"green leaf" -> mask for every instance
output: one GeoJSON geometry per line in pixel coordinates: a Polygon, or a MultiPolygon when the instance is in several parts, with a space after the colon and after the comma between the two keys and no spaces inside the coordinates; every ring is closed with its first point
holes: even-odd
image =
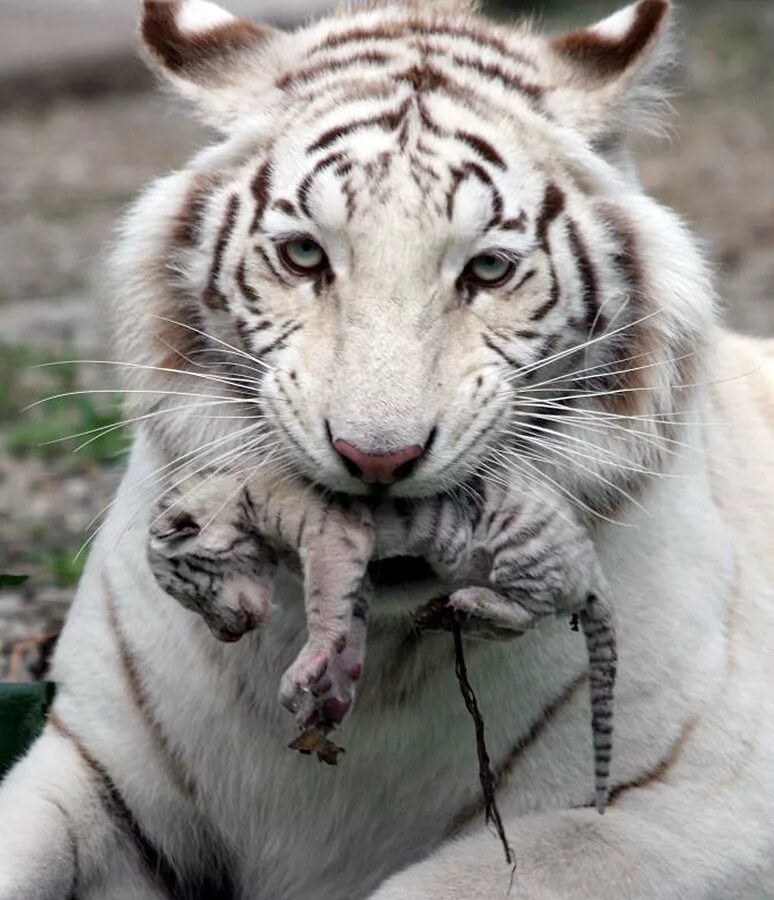
{"type": "Polygon", "coordinates": [[[13,683],[0,681],[0,779],[27,750],[43,729],[48,711],[53,701],[55,693],[54,682],[13,683]]]}
{"type": "Polygon", "coordinates": [[[0,573],[0,589],[7,587],[13,587],[21,585],[28,580],[29,576],[25,575],[16,575],[5,573],[0,573]]]}
{"type": "Polygon", "coordinates": [[[74,552],[50,551],[42,555],[42,562],[51,573],[57,585],[61,587],[71,587],[77,585],[82,575],[87,555],[82,554],[76,558],[74,552]]]}

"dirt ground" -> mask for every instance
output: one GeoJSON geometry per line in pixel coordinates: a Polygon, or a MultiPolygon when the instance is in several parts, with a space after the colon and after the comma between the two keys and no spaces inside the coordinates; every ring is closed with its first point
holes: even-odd
{"type": "MultiPolygon", "coordinates": [[[[81,364],[39,369],[33,366],[57,360],[110,359],[101,263],[120,210],[144,183],[180,164],[208,136],[165,100],[127,77],[115,79],[115,89],[58,94],[55,87],[27,95],[4,91],[0,72],[0,483],[0,571],[30,575],[24,585],[0,590],[0,678],[9,673],[9,648],[18,641],[56,629],[66,609],[84,557],[73,558],[89,532],[89,521],[109,502],[121,473],[127,438],[120,430],[74,454],[73,443],[47,443],[60,437],[119,420],[115,399],[102,394],[45,404],[23,413],[21,408],[45,396],[72,390],[103,389],[112,383],[109,370],[81,364]]],[[[704,241],[715,268],[728,322],[734,327],[756,335],[774,335],[774,17],[774,2],[705,2],[689,5],[682,14],[686,67],[670,140],[638,148],[645,186],[684,215],[704,241]]],[[[25,669],[16,667],[12,677],[26,677],[25,669]]],[[[573,19],[578,22],[579,4],[573,4],[573,19]]],[[[594,3],[597,12],[611,4],[594,3]]]]}

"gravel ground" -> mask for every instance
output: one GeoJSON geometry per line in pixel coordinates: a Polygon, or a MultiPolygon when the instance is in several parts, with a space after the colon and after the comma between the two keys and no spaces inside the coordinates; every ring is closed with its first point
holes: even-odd
{"type": "MultiPolygon", "coordinates": [[[[0,678],[8,674],[10,647],[18,641],[55,631],[66,609],[81,565],[72,558],[86,536],[89,521],[110,500],[120,475],[123,446],[120,438],[73,455],[71,445],[37,446],[59,436],[116,420],[116,407],[101,397],[89,401],[44,405],[22,415],[20,408],[48,394],[77,389],[105,388],[110,374],[86,365],[31,370],[29,365],[58,359],[110,358],[100,264],[119,211],[145,182],[179,164],[209,136],[158,96],[138,87],[118,93],[46,95],[46,103],[0,105],[0,490],[0,571],[30,574],[24,586],[0,591],[0,678]]],[[[688,62],[671,140],[639,148],[643,181],[652,191],[691,221],[714,262],[729,324],[751,334],[774,335],[774,58],[774,3],[743,1],[732,4],[708,2],[687,7],[683,24],[688,62]]],[[[23,668],[11,675],[26,678],[23,668]]],[[[4,97],[0,64],[0,98],[4,97]]]]}

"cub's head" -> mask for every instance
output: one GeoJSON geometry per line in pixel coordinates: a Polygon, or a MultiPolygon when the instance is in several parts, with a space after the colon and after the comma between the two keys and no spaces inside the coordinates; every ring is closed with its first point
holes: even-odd
{"type": "Polygon", "coordinates": [[[589,28],[554,37],[487,21],[465,0],[365,3],[290,34],[242,20],[203,0],[145,0],[142,28],[145,56],[162,78],[220,132],[223,140],[147,192],[129,218],[117,258],[119,339],[134,372],[131,387],[178,395],[142,394],[149,423],[184,452],[202,448],[243,468],[274,462],[334,490],[363,493],[378,487],[403,496],[434,494],[476,477],[546,477],[595,510],[616,503],[641,475],[663,464],[711,318],[711,304],[700,261],[677,219],[642,194],[628,160],[625,137],[652,119],[662,97],[657,82],[667,60],[668,0],[642,0],[589,28]]]}

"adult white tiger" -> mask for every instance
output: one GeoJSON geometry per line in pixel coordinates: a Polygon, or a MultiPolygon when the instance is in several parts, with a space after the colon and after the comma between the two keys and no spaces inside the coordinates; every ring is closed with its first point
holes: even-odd
{"type": "Polygon", "coordinates": [[[433,592],[433,584],[401,584],[375,603],[366,675],[347,738],[346,765],[324,771],[284,749],[287,724],[275,701],[278,678],[302,642],[303,607],[290,581],[269,624],[230,648],[215,644],[201,621],[162,595],[150,575],[144,553],[156,445],[204,464],[277,465],[340,491],[363,492],[366,473],[407,499],[518,470],[567,493],[586,516],[618,607],[620,669],[612,802],[604,819],[593,812],[583,643],[560,622],[508,643],[471,642],[469,655],[500,780],[500,803],[517,860],[513,896],[528,898],[774,898],[774,718],[771,714],[774,494],[771,473],[774,382],[770,347],[717,331],[704,266],[681,223],[642,193],[627,162],[623,138],[660,99],[655,79],[664,57],[667,0],[642,0],[592,28],[551,40],[479,19],[464,1],[370,5],[287,35],[234,19],[208,2],[146,2],[143,34],[153,65],[227,135],[224,141],[148,191],[129,217],[118,258],[117,324],[142,422],[124,485],[96,544],[57,652],[53,676],[61,684],[51,723],[0,790],[0,898],[489,898],[507,895],[511,875],[478,815],[473,743],[453,680],[448,641],[410,637],[407,612],[433,592]]]}

